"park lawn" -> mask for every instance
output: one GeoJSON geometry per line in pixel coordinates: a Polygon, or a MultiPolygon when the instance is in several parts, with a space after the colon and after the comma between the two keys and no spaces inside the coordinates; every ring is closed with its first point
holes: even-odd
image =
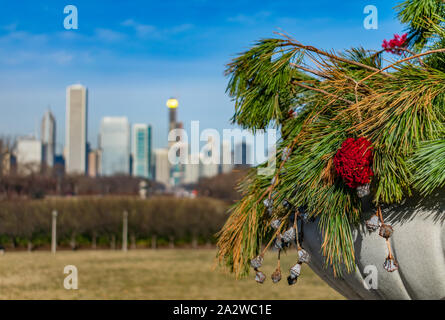
{"type": "Polygon", "coordinates": [[[46,251],[26,252],[8,252],[0,256],[0,299],[342,299],[344,298],[321,280],[305,265],[302,270],[302,275],[295,286],[289,286],[286,280],[288,269],[295,259],[295,254],[289,254],[282,257],[283,279],[278,285],[271,282],[270,275],[275,268],[274,255],[267,255],[263,269],[268,278],[262,286],[253,280],[254,274],[245,279],[235,280],[233,275],[223,273],[219,268],[213,269],[215,253],[214,249],[178,249],[150,250],[131,250],[127,252],[104,250],[59,251],[55,256],[46,251]],[[75,265],[78,270],[78,290],[66,290],[63,285],[63,281],[66,276],[63,272],[65,265],[75,265]]]}

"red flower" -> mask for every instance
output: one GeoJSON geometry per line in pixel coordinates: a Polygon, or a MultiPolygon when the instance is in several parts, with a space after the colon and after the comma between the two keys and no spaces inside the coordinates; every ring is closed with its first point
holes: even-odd
{"type": "Polygon", "coordinates": [[[400,48],[406,47],[407,33],[406,33],[401,36],[394,34],[394,38],[389,41],[388,42],[385,38],[383,41],[382,46],[385,50],[386,51],[395,54],[401,55],[402,51],[401,52],[400,48]]]}
{"type": "Polygon", "coordinates": [[[371,177],[374,175],[371,167],[373,159],[373,155],[372,153],[373,149],[370,142],[365,138],[362,137],[358,139],[349,138],[344,141],[341,147],[335,155],[333,160],[336,172],[350,188],[357,188],[358,186],[370,183],[371,177]]]}

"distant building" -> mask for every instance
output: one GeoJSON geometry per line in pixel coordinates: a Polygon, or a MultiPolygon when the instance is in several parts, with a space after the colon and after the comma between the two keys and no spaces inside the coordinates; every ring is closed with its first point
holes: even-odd
{"type": "Polygon", "coordinates": [[[67,87],[66,94],[66,159],[66,169],[67,173],[71,174],[75,173],[80,174],[85,174],[87,167],[87,129],[88,107],[88,93],[87,88],[79,84],[78,84],[67,87]]]}
{"type": "Polygon", "coordinates": [[[42,147],[42,165],[49,167],[53,167],[54,163],[55,150],[56,142],[56,122],[54,117],[52,113],[48,110],[45,114],[42,120],[41,125],[41,137],[42,147]]]}
{"type": "Polygon", "coordinates": [[[101,162],[101,175],[108,176],[118,174],[124,174],[128,175],[130,172],[130,126],[127,117],[104,117],[101,123],[100,134],[101,162]]]}
{"type": "Polygon", "coordinates": [[[0,158],[1,162],[0,164],[1,168],[0,176],[3,175],[9,175],[15,173],[16,169],[16,156],[10,151],[6,148],[6,150],[2,151],[1,160],[0,158]]]}
{"type": "Polygon", "coordinates": [[[242,142],[235,145],[234,152],[234,164],[240,166],[252,166],[254,162],[253,155],[251,149],[251,148],[246,142],[242,142]]]}
{"type": "Polygon", "coordinates": [[[28,174],[40,172],[42,163],[42,145],[41,141],[33,137],[22,137],[17,140],[16,152],[17,168],[18,173],[26,175],[28,174]]]}
{"type": "Polygon", "coordinates": [[[200,177],[200,158],[199,154],[189,154],[188,159],[188,163],[184,165],[184,170],[183,183],[186,184],[194,184],[198,182],[200,177]]]}
{"type": "Polygon", "coordinates": [[[221,151],[220,173],[228,173],[232,171],[234,166],[233,163],[233,154],[231,148],[231,142],[226,140],[222,142],[221,151]]]}
{"type": "Polygon", "coordinates": [[[218,175],[219,172],[220,158],[221,157],[213,152],[219,152],[218,147],[215,140],[212,136],[208,136],[208,141],[206,145],[203,149],[204,150],[201,154],[201,177],[208,178],[218,175]]]}
{"type": "Polygon", "coordinates": [[[155,180],[158,182],[162,183],[167,186],[171,185],[170,184],[170,164],[168,158],[168,149],[155,149],[154,151],[155,163],[155,180]]]}
{"type": "Polygon", "coordinates": [[[55,155],[54,160],[54,175],[57,177],[63,177],[65,172],[66,172],[65,167],[65,157],[62,155],[55,155]]]}
{"type": "Polygon", "coordinates": [[[134,124],[132,134],[132,175],[149,179],[152,179],[152,137],[151,126],[144,124],[134,124]]]}
{"type": "Polygon", "coordinates": [[[90,150],[89,154],[88,155],[88,176],[93,177],[97,177],[99,174],[101,170],[101,151],[99,150],[90,150]]]}

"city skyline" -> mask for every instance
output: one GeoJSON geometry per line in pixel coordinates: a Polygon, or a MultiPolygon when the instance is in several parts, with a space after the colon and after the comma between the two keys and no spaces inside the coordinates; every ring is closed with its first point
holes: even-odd
{"type": "MultiPolygon", "coordinates": [[[[169,125],[165,122],[165,100],[172,95],[180,99],[183,112],[181,118],[187,130],[192,120],[200,120],[203,127],[220,130],[233,127],[229,122],[233,112],[233,104],[225,93],[227,80],[224,76],[225,66],[235,54],[246,50],[256,39],[273,36],[273,31],[284,31],[309,44],[315,41],[326,50],[362,45],[370,49],[380,49],[381,40],[403,30],[395,19],[392,8],[397,1],[380,1],[376,4],[379,11],[379,30],[367,30],[363,28],[363,9],[367,2],[361,1],[334,3],[327,1],[294,4],[288,1],[266,1],[256,10],[252,10],[247,2],[239,1],[236,5],[194,0],[191,5],[183,2],[155,3],[146,4],[140,0],[125,4],[109,3],[104,6],[94,2],[76,1],[79,12],[79,30],[67,30],[63,28],[63,4],[58,5],[42,2],[36,3],[30,2],[25,6],[12,2],[6,3],[1,13],[0,36],[0,105],[4,113],[0,121],[3,134],[18,135],[33,133],[45,109],[50,105],[57,122],[63,124],[65,99],[64,88],[72,83],[81,82],[90,89],[90,124],[88,140],[95,149],[102,115],[121,116],[124,108],[130,122],[151,122],[153,130],[153,148],[161,148],[169,125]],[[22,113],[28,115],[23,119],[19,118],[22,113]],[[296,9],[289,12],[288,7],[296,9]]],[[[57,154],[65,140],[65,130],[57,130],[57,154]]]]}

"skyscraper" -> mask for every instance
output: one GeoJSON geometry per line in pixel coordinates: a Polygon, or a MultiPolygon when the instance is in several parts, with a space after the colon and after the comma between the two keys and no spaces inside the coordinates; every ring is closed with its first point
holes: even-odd
{"type": "Polygon", "coordinates": [[[41,125],[41,131],[42,153],[42,165],[49,167],[53,167],[54,163],[55,150],[56,140],[56,124],[55,119],[52,113],[48,110],[45,114],[42,120],[41,125]]]}
{"type": "MultiPolygon", "coordinates": [[[[177,114],[178,100],[174,98],[169,98],[171,99],[168,99],[166,104],[169,110],[169,132],[177,128],[177,114]]],[[[170,142],[170,144],[174,143],[175,142],[170,142]]]]}
{"type": "Polygon", "coordinates": [[[219,173],[220,151],[217,149],[218,147],[214,137],[209,135],[208,140],[206,145],[201,153],[201,163],[202,161],[201,170],[201,176],[207,178],[215,176],[219,173]]]}
{"type": "Polygon", "coordinates": [[[88,154],[88,176],[92,177],[96,177],[99,175],[101,163],[101,151],[99,150],[90,150],[88,154]]]}
{"type": "Polygon", "coordinates": [[[228,173],[232,171],[234,166],[233,163],[233,154],[231,148],[231,142],[226,140],[222,141],[221,152],[220,158],[221,157],[220,167],[221,173],[228,173]]]}
{"type": "Polygon", "coordinates": [[[156,149],[154,150],[155,162],[155,180],[158,182],[162,183],[167,186],[170,186],[170,167],[168,157],[168,149],[156,149]]]}
{"type": "Polygon", "coordinates": [[[36,173],[40,172],[42,160],[42,145],[41,141],[33,137],[22,137],[17,140],[16,150],[17,160],[17,168],[19,173],[27,175],[27,174],[36,173]]]}
{"type": "Polygon", "coordinates": [[[152,139],[151,126],[144,124],[133,124],[132,141],[132,157],[133,161],[132,164],[133,166],[132,173],[134,176],[147,178],[152,179],[151,169],[152,167],[152,139]]]}
{"type": "Polygon", "coordinates": [[[100,135],[100,145],[102,153],[101,156],[101,175],[130,174],[130,126],[127,117],[104,117],[101,122],[100,135]]]}
{"type": "Polygon", "coordinates": [[[200,177],[201,164],[200,163],[200,155],[198,154],[189,154],[188,157],[188,163],[184,165],[184,172],[183,181],[181,181],[185,184],[193,184],[198,182],[200,177]]]}
{"type": "Polygon", "coordinates": [[[87,131],[88,93],[87,88],[79,84],[78,84],[67,87],[66,96],[66,169],[67,173],[72,173],[85,174],[87,167],[87,131]]]}
{"type": "Polygon", "coordinates": [[[246,166],[251,167],[254,163],[254,156],[251,149],[250,145],[243,141],[243,142],[236,144],[234,150],[235,148],[234,157],[234,162],[235,166],[246,166]]]}

